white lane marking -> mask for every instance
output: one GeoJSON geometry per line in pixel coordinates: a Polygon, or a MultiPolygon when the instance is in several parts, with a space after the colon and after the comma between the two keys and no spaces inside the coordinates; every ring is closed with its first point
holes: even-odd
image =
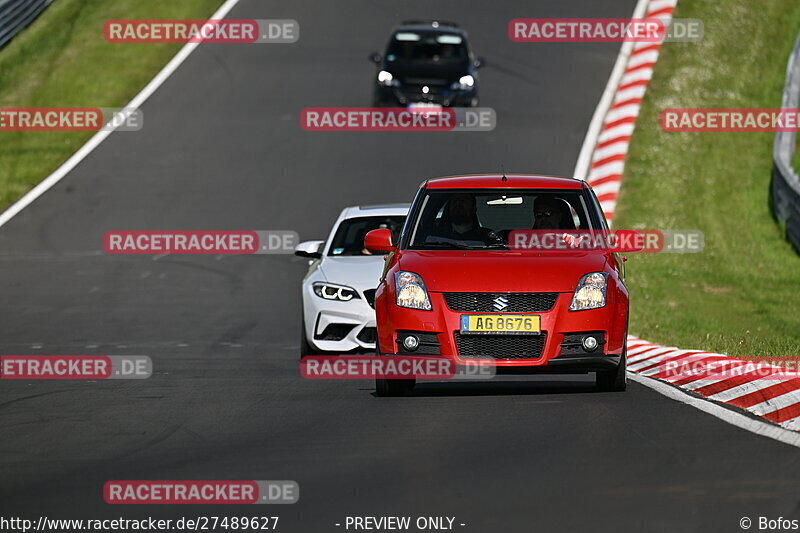
{"type": "Polygon", "coordinates": [[[782,442],[800,448],[800,434],[766,422],[751,418],[744,414],[723,407],[709,401],[691,396],[680,389],[651,378],[642,376],[629,372],[627,376],[630,380],[648,387],[665,396],[676,401],[689,405],[718,418],[730,424],[750,432],[782,442]]]}
{"type": "MultiPolygon", "coordinates": [[[[108,130],[100,131],[93,136],[79,149],[57,169],[0,214],[0,227],[1,227],[56,184],[72,170],[116,129],[110,127],[108,130]]],[[[169,77],[201,43],[186,43],[175,56],[168,63],[124,108],[138,109],[169,77]]],[[[224,18],[227,13],[237,4],[239,0],[227,0],[209,19],[217,19],[224,18]]]]}

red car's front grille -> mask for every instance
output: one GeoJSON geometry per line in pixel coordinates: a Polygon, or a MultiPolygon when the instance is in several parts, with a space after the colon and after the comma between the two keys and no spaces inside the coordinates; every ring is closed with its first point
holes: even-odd
{"type": "Polygon", "coordinates": [[[536,359],[542,356],[546,340],[546,332],[539,335],[517,335],[499,334],[477,335],[463,335],[459,332],[455,332],[455,341],[458,355],[465,358],[515,359],[536,359]]]}
{"type": "Polygon", "coordinates": [[[552,292],[544,292],[540,293],[443,293],[448,307],[453,311],[460,312],[514,313],[545,312],[552,310],[558,297],[558,293],[552,292]]]}

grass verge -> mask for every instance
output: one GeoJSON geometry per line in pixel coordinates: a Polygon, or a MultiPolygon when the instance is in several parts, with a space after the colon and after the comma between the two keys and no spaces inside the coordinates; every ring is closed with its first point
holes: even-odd
{"type": "Polygon", "coordinates": [[[705,234],[705,251],[697,254],[633,254],[628,263],[628,280],[632,298],[631,333],[654,342],[688,348],[699,348],[739,356],[800,356],[800,258],[793,250],[770,215],[768,200],[774,133],[666,133],[659,130],[658,117],[663,108],[780,108],[787,60],[800,28],[800,2],[735,0],[680,0],[675,18],[699,18],[705,23],[705,39],[698,43],[667,43],[663,48],[637,123],[625,171],[616,228],[701,229],[705,234]]]}
{"type": "MultiPolygon", "coordinates": [[[[169,61],[182,45],[178,44],[114,44],[104,41],[102,24],[109,19],[200,19],[209,17],[223,1],[219,0],[59,0],[52,4],[29,26],[0,51],[0,107],[57,106],[122,107],[169,61]]],[[[0,132],[0,211],[11,204],[56,168],[92,136],[93,132],[0,132]]]]}

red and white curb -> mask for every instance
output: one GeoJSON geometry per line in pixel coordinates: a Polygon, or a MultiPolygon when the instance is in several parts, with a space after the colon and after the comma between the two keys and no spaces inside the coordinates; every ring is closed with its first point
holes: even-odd
{"type": "Polygon", "coordinates": [[[627,345],[627,370],[646,377],[664,381],[700,397],[740,409],[792,431],[800,431],[800,374],[795,370],[772,364],[735,358],[722,354],[697,350],[688,350],[658,345],[630,336],[627,345]]]}
{"type": "MultiPolygon", "coordinates": [[[[574,175],[587,181],[594,190],[609,222],[613,221],[627,153],[630,141],[641,106],[642,101],[659,55],[661,43],[631,42],[624,43],[608,84],[591,124],[574,175]]],[[[640,0],[632,18],[659,18],[668,26],[678,0],[640,0]]]]}

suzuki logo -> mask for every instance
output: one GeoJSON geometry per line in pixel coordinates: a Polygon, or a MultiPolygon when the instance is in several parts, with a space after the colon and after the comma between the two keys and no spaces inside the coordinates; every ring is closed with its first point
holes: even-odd
{"type": "Polygon", "coordinates": [[[505,309],[509,306],[508,300],[504,297],[503,296],[499,296],[493,300],[493,306],[496,310],[501,311],[505,309]]]}

